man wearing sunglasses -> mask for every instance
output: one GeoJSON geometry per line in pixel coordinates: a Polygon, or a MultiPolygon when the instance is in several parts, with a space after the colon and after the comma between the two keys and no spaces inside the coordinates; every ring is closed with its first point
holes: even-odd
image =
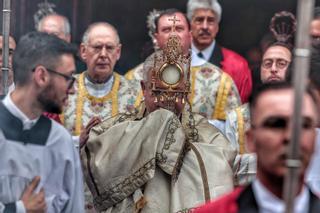
{"type": "Polygon", "coordinates": [[[31,32],[22,37],[17,46],[13,59],[15,89],[7,95],[0,104],[0,156],[1,160],[0,171],[1,176],[0,187],[0,200],[5,206],[4,212],[75,212],[84,212],[82,173],[78,153],[73,144],[71,135],[58,123],[42,115],[44,111],[51,113],[61,113],[70,93],[74,92],[73,84],[74,80],[72,76],[75,71],[74,55],[76,52],[76,48],[55,36],[37,32],[31,32]],[[34,204],[30,206],[30,202],[34,204]]]}
{"type": "MultiPolygon", "coordinates": [[[[261,87],[252,97],[250,101],[250,112],[251,128],[247,131],[248,145],[249,150],[256,153],[257,157],[257,178],[248,187],[240,187],[233,192],[212,203],[206,205],[195,212],[199,213],[210,212],[225,213],[248,212],[268,212],[272,213],[281,212],[285,212],[285,205],[283,195],[285,176],[288,170],[287,155],[291,141],[292,129],[291,131],[294,99],[294,89],[288,83],[280,82],[281,83],[266,84],[261,87]]],[[[315,213],[320,211],[320,200],[309,188],[304,182],[304,178],[314,150],[316,132],[315,128],[319,123],[318,102],[315,93],[308,88],[302,98],[303,102],[302,107],[302,126],[300,140],[298,141],[300,154],[297,162],[300,166],[297,179],[297,191],[295,191],[294,212],[310,212],[315,213]]]]}

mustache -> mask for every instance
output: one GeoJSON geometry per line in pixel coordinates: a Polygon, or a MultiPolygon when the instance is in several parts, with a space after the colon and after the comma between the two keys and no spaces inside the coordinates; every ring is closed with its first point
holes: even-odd
{"type": "Polygon", "coordinates": [[[199,32],[199,36],[211,36],[211,34],[208,30],[204,29],[199,32]]]}

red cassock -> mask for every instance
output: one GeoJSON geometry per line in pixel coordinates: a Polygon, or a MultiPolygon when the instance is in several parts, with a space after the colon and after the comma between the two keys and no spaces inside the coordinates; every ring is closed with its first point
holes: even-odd
{"type": "Polygon", "coordinates": [[[244,58],[235,52],[229,49],[220,46],[216,44],[211,56],[209,62],[223,69],[222,70],[230,75],[237,86],[242,103],[246,103],[247,102],[252,90],[252,76],[251,71],[245,58],[244,58]]]}
{"type": "Polygon", "coordinates": [[[238,187],[240,188],[237,188],[232,192],[231,193],[221,197],[214,201],[206,204],[205,205],[194,210],[193,213],[236,213],[238,212],[238,208],[237,199],[240,194],[243,190],[243,187],[238,187]]]}
{"type": "Polygon", "coordinates": [[[61,124],[61,120],[60,119],[59,114],[50,113],[48,112],[44,112],[43,115],[56,121],[61,124]]]}
{"type": "MultiPolygon", "coordinates": [[[[259,213],[259,208],[253,191],[251,183],[249,186],[236,188],[234,191],[212,202],[205,204],[205,205],[195,209],[192,213],[259,213]]],[[[308,187],[308,190],[310,195],[309,200],[309,213],[320,213],[320,200],[317,195],[315,195],[308,187]]]]}

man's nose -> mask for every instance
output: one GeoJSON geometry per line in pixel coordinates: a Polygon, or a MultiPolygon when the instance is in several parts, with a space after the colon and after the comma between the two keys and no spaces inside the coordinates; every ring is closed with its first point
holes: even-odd
{"type": "Polygon", "coordinates": [[[289,144],[290,140],[291,141],[292,134],[292,130],[290,125],[284,129],[283,132],[283,138],[282,142],[286,145],[289,144]]]}
{"type": "Polygon", "coordinates": [[[271,70],[272,73],[277,73],[278,71],[278,67],[277,69],[276,63],[272,63],[271,70]]]}
{"type": "Polygon", "coordinates": [[[107,50],[105,46],[103,46],[100,53],[100,56],[105,57],[107,54],[107,50]]]}
{"type": "Polygon", "coordinates": [[[70,87],[72,88],[68,88],[67,93],[68,94],[75,94],[75,91],[74,84],[70,87]]]}
{"type": "Polygon", "coordinates": [[[208,28],[208,24],[207,19],[204,19],[201,26],[202,26],[203,29],[207,29],[208,28]]]}

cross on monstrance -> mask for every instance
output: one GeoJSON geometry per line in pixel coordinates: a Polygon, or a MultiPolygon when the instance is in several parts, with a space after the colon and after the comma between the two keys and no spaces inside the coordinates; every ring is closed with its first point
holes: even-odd
{"type": "Polygon", "coordinates": [[[180,20],[176,18],[176,14],[174,14],[173,18],[169,18],[168,20],[173,22],[173,28],[172,32],[175,32],[175,26],[176,22],[180,22],[180,20]]]}

